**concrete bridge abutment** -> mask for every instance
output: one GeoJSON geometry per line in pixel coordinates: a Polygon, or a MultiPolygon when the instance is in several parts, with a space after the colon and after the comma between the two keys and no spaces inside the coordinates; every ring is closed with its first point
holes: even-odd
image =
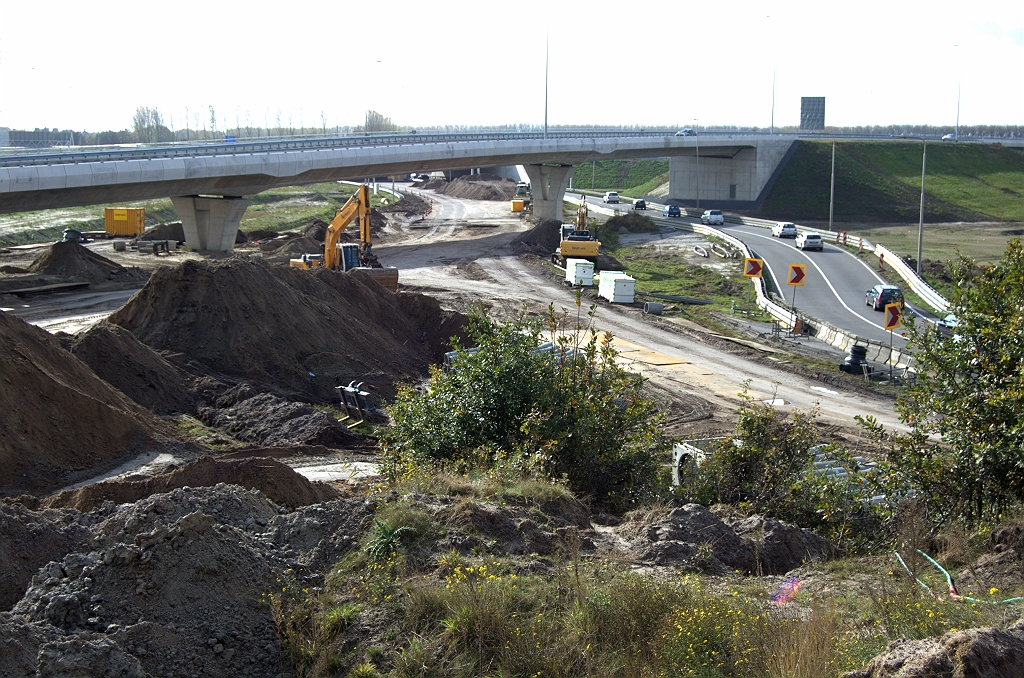
{"type": "Polygon", "coordinates": [[[698,146],[697,142],[688,152],[670,157],[670,175],[669,198],[689,206],[696,206],[698,197],[701,208],[757,209],[763,200],[794,144],[793,139],[758,139],[741,146],[698,146]]]}
{"type": "Polygon", "coordinates": [[[563,197],[574,171],[574,167],[570,165],[523,165],[530,180],[532,194],[533,210],[534,217],[540,220],[555,219],[562,221],[563,197]]]}
{"type": "Polygon", "coordinates": [[[181,219],[187,246],[196,251],[218,251],[225,252],[233,250],[240,220],[251,201],[244,198],[187,196],[170,198],[181,219]]]}

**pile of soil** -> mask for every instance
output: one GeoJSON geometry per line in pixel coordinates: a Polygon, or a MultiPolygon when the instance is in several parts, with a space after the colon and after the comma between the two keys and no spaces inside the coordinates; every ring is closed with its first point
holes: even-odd
{"type": "Polygon", "coordinates": [[[415,186],[422,190],[432,190],[440,192],[442,191],[440,190],[446,188],[449,182],[444,179],[433,179],[420,183],[415,186]]]}
{"type": "Polygon", "coordinates": [[[339,491],[325,483],[311,482],[285,464],[270,458],[253,457],[231,460],[203,457],[182,467],[170,466],[153,476],[103,481],[74,490],[68,490],[44,499],[40,505],[46,508],[71,508],[86,511],[102,506],[106,500],[119,504],[132,503],[152,495],[186,487],[211,487],[221,483],[227,483],[259,491],[276,504],[292,509],[335,499],[342,495],[339,491]]]}
{"type": "MultiPolygon", "coordinates": [[[[41,569],[10,613],[0,614],[0,675],[139,676],[243,675],[256,677],[294,675],[294,669],[279,645],[271,595],[281,596],[282,586],[318,586],[331,565],[358,546],[358,537],[369,525],[374,505],[359,499],[337,498],[289,512],[258,490],[223,484],[212,487],[186,487],[118,506],[111,502],[89,512],[13,510],[1,512],[16,534],[33,536],[32,526],[47,526],[36,550],[41,553],[59,525],[76,523],[86,528],[69,541],[66,554],[52,553],[53,561],[41,569]]],[[[213,469],[207,461],[192,467],[203,478],[213,469]]],[[[0,566],[6,574],[11,563],[3,560],[0,566]]]]}
{"type": "Polygon", "coordinates": [[[529,252],[543,256],[551,255],[559,246],[561,221],[553,219],[542,221],[532,229],[523,233],[513,241],[514,248],[520,252],[529,252]]]}
{"type": "Polygon", "coordinates": [[[103,320],[72,341],[70,348],[72,353],[91,368],[97,375],[141,405],[158,414],[165,415],[184,413],[194,413],[196,409],[196,397],[186,376],[161,355],[141,342],[126,329],[103,320]]]}
{"type": "MultiPolygon", "coordinates": [[[[435,189],[439,193],[457,198],[478,200],[501,201],[511,200],[515,195],[517,182],[491,174],[477,174],[458,177],[442,186],[435,189]]],[[[427,188],[431,186],[423,186],[427,188]]]]}
{"type": "Polygon", "coordinates": [[[265,229],[255,229],[247,233],[248,240],[255,243],[270,239],[274,239],[280,235],[278,232],[265,229]]]}
{"type": "Polygon", "coordinates": [[[128,271],[119,264],[98,254],[76,242],[57,242],[42,252],[29,266],[28,271],[32,273],[56,276],[63,279],[72,278],[78,281],[103,282],[119,278],[128,271]]]}
{"type": "Polygon", "coordinates": [[[325,240],[328,223],[318,219],[314,219],[302,230],[301,234],[303,238],[308,238],[322,243],[325,240]]]}
{"type": "Polygon", "coordinates": [[[266,253],[272,253],[274,258],[297,257],[305,253],[322,253],[324,249],[324,243],[322,238],[318,240],[309,237],[303,236],[295,238],[278,238],[260,243],[260,250],[266,253]]]}
{"type": "Polygon", "coordinates": [[[62,348],[54,336],[11,315],[0,311],[0,432],[0,497],[25,493],[44,494],[115,465],[118,460],[146,450],[164,450],[171,441],[165,437],[177,435],[174,429],[100,378],[86,365],[62,348]]]}
{"type": "MultiPolygon", "coordinates": [[[[430,211],[431,206],[427,201],[417,195],[410,192],[406,192],[401,200],[396,203],[381,207],[379,211],[384,214],[400,213],[406,216],[424,214],[430,211]]],[[[417,185],[416,188],[428,188],[423,185],[417,185]]],[[[441,184],[447,183],[442,181],[441,184]]]]}
{"type": "Polygon", "coordinates": [[[172,222],[174,223],[159,224],[146,229],[142,235],[137,238],[137,240],[174,240],[180,244],[184,243],[186,240],[182,224],[181,222],[172,222]]]}
{"type": "Polygon", "coordinates": [[[396,382],[422,377],[428,364],[441,361],[450,337],[461,333],[466,317],[442,310],[436,300],[417,294],[393,294],[368,278],[322,269],[307,271],[270,265],[258,260],[234,259],[218,262],[186,261],[175,268],[158,269],[145,287],[108,319],[154,349],[179,353],[196,365],[196,370],[229,382],[250,381],[277,395],[311,402],[336,403],[337,387],[353,381],[364,382],[364,388],[384,398],[394,395],[396,382]]]}

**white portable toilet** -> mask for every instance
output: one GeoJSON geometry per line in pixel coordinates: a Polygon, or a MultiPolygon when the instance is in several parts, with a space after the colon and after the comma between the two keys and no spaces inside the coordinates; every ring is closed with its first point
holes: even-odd
{"type": "Polygon", "coordinates": [[[613,303],[633,303],[635,291],[635,279],[622,272],[604,271],[599,275],[599,286],[598,291],[600,296],[613,303]]]}
{"type": "Polygon", "coordinates": [[[594,263],[584,259],[568,258],[566,261],[566,269],[565,280],[573,285],[593,286],[594,263]]]}

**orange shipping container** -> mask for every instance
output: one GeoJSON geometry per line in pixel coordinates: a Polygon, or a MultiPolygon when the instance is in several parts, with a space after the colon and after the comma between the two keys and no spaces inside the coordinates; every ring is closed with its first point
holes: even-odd
{"type": "Polygon", "coordinates": [[[524,211],[525,207],[525,200],[520,200],[515,199],[511,201],[511,212],[520,212],[524,211]]]}
{"type": "Polygon", "coordinates": [[[105,232],[110,235],[137,237],[143,233],[145,226],[145,210],[141,208],[125,209],[105,208],[104,215],[105,232]]]}

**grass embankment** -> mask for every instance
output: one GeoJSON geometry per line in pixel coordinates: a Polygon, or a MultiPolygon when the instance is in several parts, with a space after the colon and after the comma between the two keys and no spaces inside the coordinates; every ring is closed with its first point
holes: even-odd
{"type": "MultiPolygon", "coordinates": [[[[302,675],[383,676],[708,676],[835,676],[862,665],[893,640],[930,638],[954,629],[1008,623],[1014,611],[1004,606],[963,604],[929,597],[887,558],[846,559],[815,567],[800,575],[806,581],[785,609],[771,603],[783,577],[710,576],[697,570],[651,573],[637,572],[626,562],[606,561],[570,548],[542,558],[504,554],[481,541],[471,550],[436,552],[436,544],[451,528],[420,500],[440,496],[442,505],[457,505],[460,514],[528,507],[538,525],[552,519],[540,509],[558,503],[565,489],[540,482],[506,485],[465,478],[439,477],[392,488],[391,499],[378,497],[377,521],[360,539],[361,547],[336,566],[322,589],[311,593],[288,586],[268,596],[286,647],[302,675]]],[[[919,575],[939,592],[945,585],[922,568],[919,575]]],[[[473,540],[477,530],[466,523],[464,539],[473,540]]],[[[982,534],[974,545],[987,543],[982,534]]]]}
{"type": "MultiPolygon", "coordinates": [[[[929,144],[926,178],[925,222],[930,223],[961,221],[1024,221],[1024,153],[1015,149],[977,144],[929,144]]],[[[922,144],[910,142],[841,142],[836,144],[836,176],[834,220],[838,222],[915,223],[919,220],[922,144]]],[[[830,142],[802,142],[782,172],[760,211],[761,216],[776,219],[828,221],[832,147],[830,142]]]]}
{"type": "MultiPolygon", "coordinates": [[[[239,229],[246,233],[257,229],[281,232],[304,228],[313,218],[329,222],[355,190],[354,185],[327,182],[308,186],[281,187],[250,196],[250,205],[240,221],[239,229]]],[[[109,207],[146,209],[146,226],[181,221],[170,199],[153,200],[37,211],[0,216],[0,246],[58,241],[64,228],[72,228],[85,231],[100,231],[104,229],[104,208],[109,207]]],[[[371,205],[378,208],[383,200],[390,200],[390,193],[381,192],[371,196],[371,205]]]]}
{"type": "Polygon", "coordinates": [[[606,160],[576,165],[572,184],[578,189],[605,191],[614,190],[627,197],[634,197],[644,195],[652,189],[668,181],[669,171],[669,162],[666,158],[655,160],[606,160]]]}

